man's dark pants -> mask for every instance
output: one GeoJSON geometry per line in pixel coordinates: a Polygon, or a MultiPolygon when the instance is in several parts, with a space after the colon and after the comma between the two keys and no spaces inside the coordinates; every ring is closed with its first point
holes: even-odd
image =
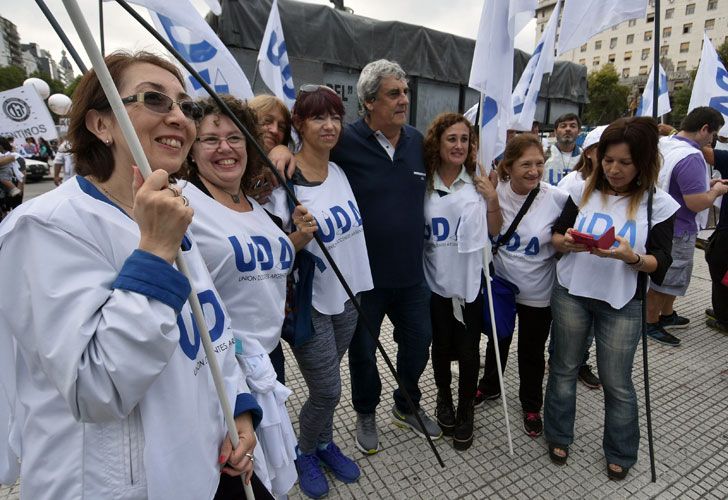
{"type": "MultiPolygon", "coordinates": [[[[419,379],[427,365],[432,335],[429,306],[431,292],[425,282],[417,285],[401,288],[376,288],[361,294],[361,306],[365,318],[359,317],[357,327],[349,348],[349,360],[353,406],[358,413],[373,414],[380,401],[382,385],[376,362],[376,342],[366,327],[371,327],[377,339],[385,313],[394,326],[394,340],[398,345],[396,367],[403,388],[408,392],[416,407],[420,406],[421,392],[418,386],[419,379]]],[[[394,392],[394,399],[399,412],[411,413],[401,389],[397,388],[394,392]]]]}

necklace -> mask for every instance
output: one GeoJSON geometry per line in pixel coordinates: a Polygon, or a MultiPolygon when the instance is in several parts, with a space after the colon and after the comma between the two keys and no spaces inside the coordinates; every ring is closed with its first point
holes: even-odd
{"type": "Polygon", "coordinates": [[[218,189],[219,189],[228,195],[229,195],[234,204],[239,204],[241,200],[242,191],[242,187],[238,189],[237,193],[230,193],[223,189],[218,187],[218,189]]]}
{"type": "Polygon", "coordinates": [[[115,196],[99,183],[94,179],[89,179],[93,184],[99,188],[109,197],[126,208],[133,211],[133,203],[131,204],[125,202],[115,196]]]}

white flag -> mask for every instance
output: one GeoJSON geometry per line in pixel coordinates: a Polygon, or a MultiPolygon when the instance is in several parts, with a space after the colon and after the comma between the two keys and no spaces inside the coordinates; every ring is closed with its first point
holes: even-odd
{"type": "Polygon", "coordinates": [[[579,47],[585,43],[593,36],[607,29],[624,21],[645,16],[648,0],[565,0],[564,12],[561,21],[557,55],[579,47]]]}
{"type": "Polygon", "coordinates": [[[692,91],[688,112],[699,106],[710,106],[722,114],[726,123],[718,133],[722,136],[728,136],[728,74],[709,38],[704,34],[702,54],[692,91]]]}
{"type": "MultiPolygon", "coordinates": [[[[650,70],[648,79],[637,110],[634,116],[642,116],[653,117],[652,103],[654,84],[654,66],[650,70]]],[[[657,116],[659,117],[669,113],[671,109],[668,91],[668,83],[666,73],[660,64],[659,67],[659,74],[658,97],[657,116]]]]}
{"type": "Polygon", "coordinates": [[[544,74],[553,72],[554,60],[555,39],[560,8],[558,1],[544,31],[543,35],[521,76],[521,77],[512,94],[513,117],[510,128],[516,130],[531,131],[537,105],[537,101],[544,74]]]}
{"type": "MultiPolygon", "coordinates": [[[[129,2],[148,8],[156,29],[167,40],[216,92],[229,94],[242,99],[252,98],[253,94],[250,84],[242,69],[230,52],[195,8],[188,0],[129,0],[129,2]]],[[[190,95],[201,97],[207,96],[207,92],[184,68],[180,67],[185,78],[187,90],[190,95]]]]}
{"type": "Polygon", "coordinates": [[[484,168],[489,170],[492,162],[505,149],[506,132],[511,120],[512,111],[511,98],[512,90],[514,45],[516,18],[521,13],[530,12],[532,16],[537,4],[536,0],[485,0],[482,12],[472,63],[469,81],[469,86],[481,93],[479,118],[480,140],[479,158],[484,168]]]}
{"type": "Polygon", "coordinates": [[[271,9],[257,59],[261,78],[272,92],[288,106],[289,110],[294,105],[296,94],[289,62],[278,9],[277,0],[273,0],[271,9]]]}

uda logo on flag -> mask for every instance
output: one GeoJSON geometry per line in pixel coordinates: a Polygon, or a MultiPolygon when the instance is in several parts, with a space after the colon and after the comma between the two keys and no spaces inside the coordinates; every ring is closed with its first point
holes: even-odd
{"type": "Polygon", "coordinates": [[[284,37],[277,4],[277,0],[274,0],[265,30],[257,60],[261,77],[269,89],[280,99],[284,102],[289,109],[294,105],[296,95],[284,37]]]}

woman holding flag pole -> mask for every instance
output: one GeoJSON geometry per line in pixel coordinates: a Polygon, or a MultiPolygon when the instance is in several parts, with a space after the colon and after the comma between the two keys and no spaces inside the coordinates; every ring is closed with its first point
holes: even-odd
{"type": "Polygon", "coordinates": [[[132,155],[95,72],[86,73],[76,91],[69,133],[75,149],[79,176],[16,211],[0,228],[0,269],[19,286],[17,293],[3,299],[2,329],[3,344],[16,346],[0,368],[12,416],[11,441],[13,451],[22,453],[23,497],[36,499],[77,498],[213,498],[222,473],[251,477],[256,439],[252,429],[261,418],[261,409],[249,394],[235,358],[229,319],[194,242],[184,235],[193,215],[180,191],[167,180],[181,165],[193,141],[198,107],[186,96],[181,76],[171,63],[148,53],[110,55],[105,61],[154,171],[145,182],[137,169],[132,169],[132,155]],[[227,396],[235,407],[238,447],[233,450],[207,363],[219,363],[227,396]],[[214,359],[205,356],[186,294],[193,288],[208,314],[214,359]],[[171,265],[181,245],[186,261],[187,277],[171,265]],[[18,266],[19,254],[27,261],[18,266]],[[53,247],[50,257],[43,249],[53,247]]]}

